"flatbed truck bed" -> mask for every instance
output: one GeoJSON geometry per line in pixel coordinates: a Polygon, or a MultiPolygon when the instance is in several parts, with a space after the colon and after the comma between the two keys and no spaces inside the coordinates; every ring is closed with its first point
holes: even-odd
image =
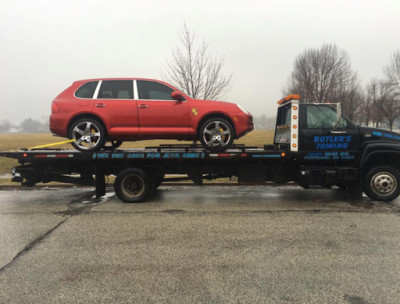
{"type": "MultiPolygon", "coordinates": [[[[213,152],[205,149],[200,145],[161,145],[163,146],[132,149],[120,149],[111,151],[83,152],[72,150],[52,150],[10,151],[0,152],[0,156],[17,159],[21,166],[13,169],[13,181],[21,182],[25,185],[32,186],[40,182],[48,182],[55,181],[86,185],[95,184],[97,198],[105,194],[105,175],[116,175],[116,185],[119,180],[119,174],[129,168],[139,175],[139,182],[146,189],[141,197],[130,200],[142,201],[164,181],[166,180],[165,175],[182,174],[188,177],[179,179],[190,179],[196,184],[202,184],[204,178],[209,179],[237,176],[239,183],[248,182],[264,182],[266,178],[266,166],[270,163],[284,163],[288,158],[287,152],[275,149],[271,150],[261,148],[238,145],[224,151],[213,152]]],[[[131,201],[122,195],[121,199],[125,201],[131,201]]],[[[168,180],[178,180],[173,177],[168,180]]]]}
{"type": "Polygon", "coordinates": [[[278,102],[279,103],[273,144],[262,147],[253,147],[242,145],[233,146],[225,150],[211,151],[199,145],[164,145],[139,149],[117,149],[110,151],[83,152],[72,150],[26,150],[0,152],[0,157],[16,158],[20,164],[12,170],[13,180],[32,187],[37,183],[54,181],[96,186],[96,197],[105,195],[105,176],[116,175],[114,187],[116,193],[123,202],[143,202],[164,181],[174,174],[183,175],[188,179],[199,185],[206,179],[212,179],[224,177],[237,177],[238,183],[293,182],[305,188],[338,186],[350,191],[356,196],[360,196],[363,191],[372,199],[387,201],[397,198],[400,194],[400,134],[390,131],[357,126],[341,114],[340,105],[299,103],[299,96],[291,95],[278,102]]]}

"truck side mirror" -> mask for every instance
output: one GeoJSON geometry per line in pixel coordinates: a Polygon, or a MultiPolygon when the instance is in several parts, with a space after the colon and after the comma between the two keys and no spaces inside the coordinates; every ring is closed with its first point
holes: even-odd
{"type": "Polygon", "coordinates": [[[339,102],[337,105],[337,110],[336,108],[337,112],[336,110],[337,116],[336,121],[333,126],[334,129],[342,128],[344,127],[342,117],[341,105],[339,102]]]}

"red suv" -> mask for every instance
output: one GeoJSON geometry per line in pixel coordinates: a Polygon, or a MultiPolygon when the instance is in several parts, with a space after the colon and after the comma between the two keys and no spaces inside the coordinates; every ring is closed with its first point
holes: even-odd
{"type": "Polygon", "coordinates": [[[252,115],[236,104],[225,102],[193,99],[170,85],[161,81],[137,78],[120,78],[94,79],[77,81],[55,98],[51,105],[50,131],[56,135],[76,140],[72,144],[77,149],[83,151],[94,151],[103,148],[117,148],[124,140],[133,141],[151,139],[200,140],[203,145],[210,149],[223,149],[229,147],[235,138],[239,138],[254,129],[252,115]]]}

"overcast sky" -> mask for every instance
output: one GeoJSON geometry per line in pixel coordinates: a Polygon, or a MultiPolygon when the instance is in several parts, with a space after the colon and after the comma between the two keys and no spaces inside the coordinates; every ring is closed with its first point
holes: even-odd
{"type": "Polygon", "coordinates": [[[336,43],[339,48],[346,50],[352,62],[352,66],[365,85],[371,78],[384,76],[382,70],[389,62],[391,55],[400,48],[400,0],[362,1],[351,0],[319,1],[310,0],[218,1],[203,0],[199,1],[79,0],[0,0],[0,121],[7,119],[18,122],[28,117],[41,118],[50,115],[51,100],[75,80],[89,78],[112,77],[141,77],[161,79],[160,73],[178,42],[178,35],[185,21],[189,29],[196,32],[197,37],[208,42],[210,51],[225,57],[225,71],[233,74],[233,87],[224,100],[239,103],[255,115],[265,114],[272,115],[276,112],[276,101],[282,97],[281,89],[286,83],[296,57],[307,48],[318,48],[324,43],[336,43]]]}

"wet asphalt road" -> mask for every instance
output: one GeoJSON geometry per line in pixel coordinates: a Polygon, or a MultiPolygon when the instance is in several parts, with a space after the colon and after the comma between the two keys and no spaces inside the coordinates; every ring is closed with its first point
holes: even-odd
{"type": "Polygon", "coordinates": [[[340,190],[305,190],[292,186],[278,187],[248,186],[244,187],[228,186],[179,187],[162,185],[158,194],[145,204],[124,204],[118,200],[110,188],[105,198],[94,200],[91,188],[69,188],[33,190],[0,190],[0,303],[349,303],[354,304],[377,303],[399,303],[400,291],[400,200],[390,203],[381,203],[367,199],[353,200],[340,190]]]}

